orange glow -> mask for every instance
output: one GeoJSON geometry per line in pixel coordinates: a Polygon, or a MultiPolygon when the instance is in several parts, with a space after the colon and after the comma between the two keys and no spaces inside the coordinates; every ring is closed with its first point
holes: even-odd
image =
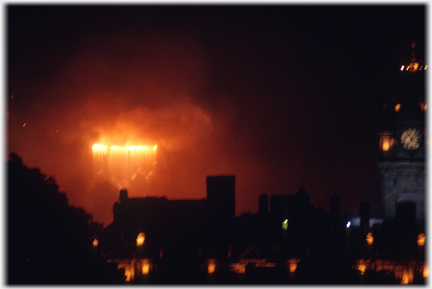
{"type": "Polygon", "coordinates": [[[145,275],[149,274],[150,268],[150,264],[146,262],[143,264],[142,270],[142,274],[145,275]]]}
{"type": "Polygon", "coordinates": [[[395,107],[395,111],[398,112],[400,110],[401,106],[401,104],[396,104],[395,107]]]}
{"type": "Polygon", "coordinates": [[[367,268],[368,260],[365,260],[361,259],[356,262],[356,270],[359,270],[361,275],[365,274],[367,268]]]}
{"type": "MultiPolygon", "coordinates": [[[[151,150],[155,151],[157,149],[157,145],[152,146],[142,145],[134,146],[136,145],[129,146],[125,146],[113,145],[109,147],[110,150],[122,150],[126,151],[131,150],[151,150]]],[[[92,150],[105,150],[109,149],[107,145],[95,144],[92,146],[92,150]]]]}
{"type": "Polygon", "coordinates": [[[141,233],[139,233],[136,239],[136,242],[137,246],[143,246],[144,244],[145,239],[145,235],[142,231],[141,233]]]}
{"type": "Polygon", "coordinates": [[[373,236],[371,232],[369,232],[366,237],[366,240],[368,245],[372,245],[374,240],[373,236]]]}
{"type": "Polygon", "coordinates": [[[421,102],[420,107],[422,111],[426,111],[427,107],[427,104],[423,103],[422,104],[421,102]]]}
{"type": "Polygon", "coordinates": [[[418,236],[417,242],[418,246],[424,246],[425,242],[425,240],[426,238],[424,233],[420,233],[418,236]]]}
{"type": "Polygon", "coordinates": [[[93,244],[93,247],[97,247],[99,242],[98,241],[96,238],[93,240],[92,246],[93,244]]]}
{"type": "Polygon", "coordinates": [[[209,259],[205,262],[207,262],[207,270],[208,274],[213,274],[216,270],[217,260],[215,259],[209,259]]]}
{"type": "Polygon", "coordinates": [[[388,139],[386,139],[383,141],[382,150],[385,151],[389,151],[390,147],[390,141],[389,143],[388,139]]]}
{"type": "Polygon", "coordinates": [[[413,72],[417,71],[418,69],[419,63],[417,62],[412,62],[410,65],[410,71],[413,72]]]}
{"type": "Polygon", "coordinates": [[[287,262],[287,266],[290,273],[296,272],[295,271],[297,267],[297,263],[301,260],[299,259],[289,259],[287,262]]]}
{"type": "Polygon", "coordinates": [[[23,126],[24,128],[26,125],[26,123],[24,123],[23,126]]]}
{"type": "Polygon", "coordinates": [[[134,275],[135,273],[133,267],[132,268],[131,264],[121,264],[121,263],[117,265],[117,269],[119,269],[124,268],[125,272],[124,274],[125,278],[125,281],[128,282],[134,279],[134,275]]]}
{"type": "Polygon", "coordinates": [[[389,151],[393,144],[393,138],[389,136],[382,136],[381,139],[381,150],[384,151],[389,151]]]}
{"type": "Polygon", "coordinates": [[[130,183],[136,179],[137,174],[143,177],[141,178],[147,180],[153,175],[156,159],[157,145],[109,145],[96,143],[92,147],[92,157],[95,171],[100,175],[104,176],[112,182],[120,187],[129,187],[130,183]]]}
{"type": "Polygon", "coordinates": [[[216,264],[212,263],[208,264],[208,273],[210,274],[214,273],[216,268],[216,264]]]}
{"type": "Polygon", "coordinates": [[[408,270],[404,270],[400,284],[406,285],[407,284],[411,284],[413,280],[413,273],[408,270]]]}
{"type": "Polygon", "coordinates": [[[428,266],[424,266],[423,271],[423,278],[428,278],[429,276],[429,270],[428,266]]]}

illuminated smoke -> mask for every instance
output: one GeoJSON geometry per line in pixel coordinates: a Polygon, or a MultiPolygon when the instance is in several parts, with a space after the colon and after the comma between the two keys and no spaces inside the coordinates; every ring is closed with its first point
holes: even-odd
{"type": "Polygon", "coordinates": [[[156,157],[157,145],[150,146],[144,145],[131,145],[127,146],[94,144],[92,147],[92,152],[93,166],[98,175],[106,176],[113,184],[117,184],[119,188],[127,188],[131,182],[136,178],[137,174],[143,175],[146,180],[152,175],[156,164],[156,157]]]}

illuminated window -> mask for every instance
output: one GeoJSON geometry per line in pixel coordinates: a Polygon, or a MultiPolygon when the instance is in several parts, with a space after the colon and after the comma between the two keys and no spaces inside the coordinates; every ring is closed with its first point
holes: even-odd
{"type": "Polygon", "coordinates": [[[142,270],[142,274],[144,275],[148,275],[150,270],[150,264],[146,262],[144,264],[143,262],[142,270]]]}
{"type": "Polygon", "coordinates": [[[411,66],[409,67],[411,72],[413,72],[417,71],[419,64],[418,62],[413,62],[409,65],[411,66]]]}
{"type": "Polygon", "coordinates": [[[424,233],[420,233],[418,236],[417,242],[418,246],[424,246],[425,242],[425,240],[426,238],[424,233]]]}
{"type": "Polygon", "coordinates": [[[207,270],[208,274],[213,274],[216,270],[216,260],[214,259],[209,259],[207,264],[207,270]]]}
{"type": "Polygon", "coordinates": [[[381,150],[386,152],[390,150],[390,149],[393,145],[394,140],[393,139],[391,136],[387,136],[385,135],[381,137],[380,142],[380,148],[381,150]]]}
{"type": "Polygon", "coordinates": [[[373,244],[373,240],[374,240],[373,236],[371,232],[369,232],[366,237],[366,241],[368,245],[372,245],[373,244]]]}
{"type": "Polygon", "coordinates": [[[291,273],[295,272],[297,268],[297,264],[299,261],[299,259],[289,259],[287,262],[289,272],[291,273]]]}
{"type": "Polygon", "coordinates": [[[366,265],[365,264],[361,264],[358,266],[358,270],[360,270],[361,274],[364,274],[366,270],[366,265]]]}
{"type": "Polygon", "coordinates": [[[285,219],[282,224],[282,228],[283,230],[287,230],[288,228],[288,219],[285,219]]]}
{"type": "Polygon", "coordinates": [[[401,106],[401,104],[396,104],[395,107],[395,111],[398,112],[400,110],[401,106]]]}
{"type": "Polygon", "coordinates": [[[141,234],[140,232],[136,239],[137,246],[143,246],[144,244],[145,239],[145,235],[142,231],[141,234]]]}
{"type": "Polygon", "coordinates": [[[211,274],[215,272],[216,265],[213,263],[212,263],[208,265],[208,273],[211,274]]]}

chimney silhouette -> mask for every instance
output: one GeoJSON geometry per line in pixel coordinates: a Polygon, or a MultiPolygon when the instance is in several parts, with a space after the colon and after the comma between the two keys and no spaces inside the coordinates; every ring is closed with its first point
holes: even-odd
{"type": "Polygon", "coordinates": [[[119,199],[120,203],[121,202],[128,199],[128,195],[127,190],[120,190],[119,199]]]}
{"type": "Polygon", "coordinates": [[[259,214],[262,215],[267,215],[268,213],[268,198],[267,194],[261,194],[259,198],[259,214]]]}

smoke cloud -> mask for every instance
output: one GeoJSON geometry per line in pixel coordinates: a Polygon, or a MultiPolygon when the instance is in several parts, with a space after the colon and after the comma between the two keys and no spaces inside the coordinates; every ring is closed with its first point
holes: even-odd
{"type": "MultiPolygon", "coordinates": [[[[95,168],[95,161],[92,157],[92,144],[99,143],[113,145],[158,145],[156,161],[151,174],[147,179],[141,174],[129,176],[128,190],[131,196],[162,195],[172,198],[206,198],[205,177],[210,174],[237,174],[244,163],[231,155],[235,153],[228,144],[236,110],[227,98],[221,97],[211,111],[196,100],[206,96],[209,67],[207,56],[200,44],[190,33],[175,32],[170,34],[156,33],[141,36],[124,34],[102,35],[87,35],[81,39],[74,50],[63,58],[64,64],[60,73],[35,85],[30,103],[19,103],[20,109],[16,110],[12,106],[9,121],[9,150],[22,154],[27,165],[40,167],[47,174],[54,175],[62,190],[66,192],[71,204],[83,207],[94,215],[94,219],[107,225],[112,219],[111,209],[118,196],[119,184],[113,182],[110,176],[100,176],[95,168]]],[[[14,95],[15,102],[27,96],[14,95]]],[[[248,145],[243,143],[238,146],[247,150],[248,145]]]]}
{"type": "Polygon", "coordinates": [[[259,194],[293,194],[302,186],[311,194],[311,202],[326,209],[329,196],[333,193],[341,194],[341,207],[354,211],[365,198],[379,205],[379,176],[376,166],[377,149],[376,118],[377,96],[373,86],[365,84],[376,78],[369,67],[382,59],[372,45],[365,47],[362,43],[384,42],[380,30],[373,30],[375,34],[364,32],[351,22],[354,18],[362,28],[365,15],[353,13],[332,22],[325,12],[306,8],[281,7],[195,7],[143,7],[51,7],[10,9],[8,27],[8,152],[17,152],[28,166],[40,168],[45,174],[54,176],[72,205],[81,206],[106,226],[112,221],[112,205],[117,200],[122,181],[126,181],[130,197],[165,196],[169,199],[202,199],[206,197],[206,176],[222,174],[236,175],[236,213],[257,211],[259,194]],[[92,154],[93,144],[128,146],[139,145],[158,146],[154,158],[124,172],[121,167],[130,164],[125,161],[117,171],[113,164],[103,170],[92,154]],[[338,27],[355,27],[346,31],[338,27]],[[311,25],[301,26],[302,21],[311,25]]]}

